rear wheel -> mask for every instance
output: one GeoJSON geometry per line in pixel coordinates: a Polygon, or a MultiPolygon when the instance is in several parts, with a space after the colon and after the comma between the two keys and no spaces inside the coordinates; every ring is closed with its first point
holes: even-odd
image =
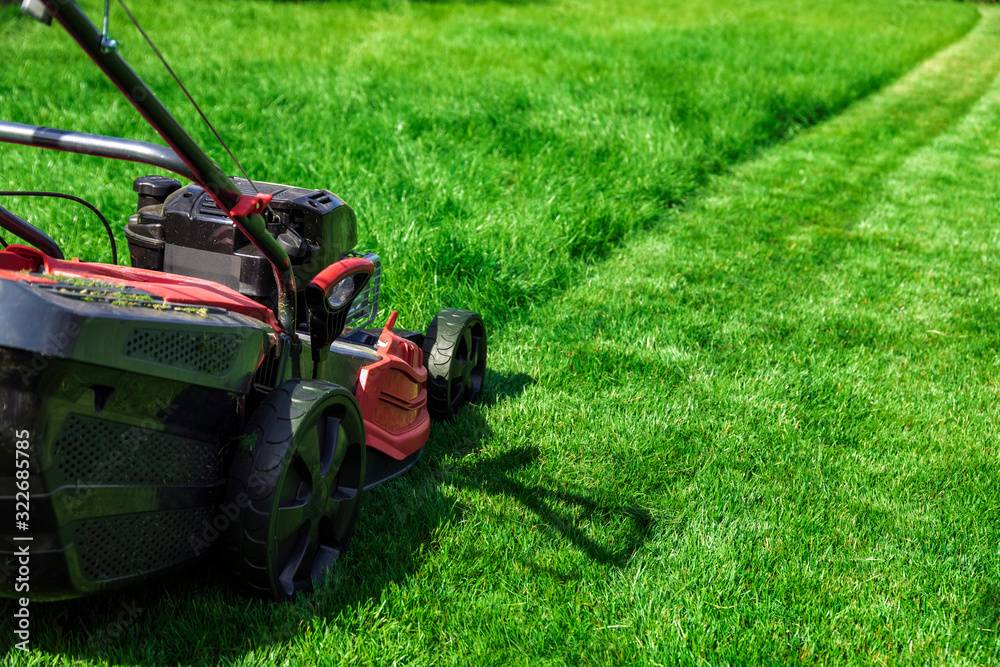
{"type": "Polygon", "coordinates": [[[365,462],[364,423],[354,396],[344,388],[319,380],[292,380],[274,389],[255,411],[245,432],[244,443],[234,457],[226,490],[226,505],[235,517],[226,532],[226,565],[232,585],[240,591],[261,597],[287,599],[312,588],[347,547],[354,532],[364,480],[365,462]]]}
{"type": "Polygon", "coordinates": [[[428,395],[428,410],[431,416],[440,421],[450,420],[467,403],[476,401],[481,394],[485,374],[487,354],[487,333],[480,315],[472,311],[457,309],[446,309],[437,314],[429,327],[424,340],[424,358],[428,373],[427,387],[428,395]]]}

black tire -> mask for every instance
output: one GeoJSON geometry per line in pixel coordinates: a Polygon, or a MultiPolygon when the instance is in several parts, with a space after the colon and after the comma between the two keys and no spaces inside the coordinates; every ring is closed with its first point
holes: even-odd
{"type": "Polygon", "coordinates": [[[233,587],[244,593],[264,598],[287,599],[310,589],[346,549],[353,534],[364,484],[365,462],[364,422],[354,396],[344,388],[327,382],[312,380],[291,380],[274,389],[253,413],[241,445],[232,463],[223,506],[235,516],[225,533],[224,564],[233,587]]]}
{"type": "Polygon", "coordinates": [[[481,394],[485,375],[487,354],[487,331],[480,315],[471,311],[459,309],[448,309],[440,311],[430,325],[424,340],[424,358],[427,371],[428,410],[432,418],[441,421],[450,420],[467,403],[475,402],[481,394]]]}

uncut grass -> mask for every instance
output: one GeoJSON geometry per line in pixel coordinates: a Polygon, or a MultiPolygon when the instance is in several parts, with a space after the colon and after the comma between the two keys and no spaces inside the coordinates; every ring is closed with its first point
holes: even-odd
{"type": "MultiPolygon", "coordinates": [[[[505,312],[508,296],[495,291],[481,308],[506,325],[496,338],[485,404],[436,432],[426,457],[408,476],[369,496],[353,547],[320,591],[286,606],[246,602],[211,584],[214,573],[89,601],[37,607],[35,643],[40,663],[323,664],[616,663],[778,662],[796,659],[873,661],[987,661],[997,654],[986,630],[997,626],[995,458],[982,444],[993,438],[995,283],[989,278],[997,193],[989,175],[1000,149],[978,136],[997,122],[995,57],[939,62],[946,75],[891,99],[856,110],[708,186],[681,215],[658,208],[634,228],[660,221],[658,232],[621,253],[597,243],[610,260],[588,270],[596,251],[550,258],[552,275],[580,286],[557,297],[558,279],[525,273],[521,299],[552,299],[530,315],[505,312]],[[122,602],[144,608],[134,623],[116,626],[122,602]]],[[[917,40],[894,56],[901,70],[953,26],[966,26],[965,7],[927,5],[942,18],[937,26],[883,32],[872,16],[826,8],[813,16],[793,4],[772,4],[743,16],[771,25],[779,45],[796,21],[818,15],[830,27],[824,43],[838,54],[866,29],[874,39],[917,40]]],[[[429,16],[514,15],[525,7],[475,6],[369,10],[387,24],[429,16]]],[[[650,17],[684,34],[713,29],[698,9],[668,5],[650,17]]],[[[425,296],[434,272],[401,246],[396,259],[425,296]]],[[[515,263],[532,245],[502,248],[499,222],[482,254],[515,263]]],[[[871,79],[867,61],[843,62],[844,95],[871,79]]],[[[497,276],[484,270],[465,277],[485,291],[497,276]]],[[[388,193],[393,174],[373,172],[368,182],[388,193]]],[[[440,275],[438,299],[463,297],[445,279],[440,275]]],[[[696,182],[716,169],[706,148],[696,182]]],[[[822,91],[828,70],[813,70],[811,88],[822,91]]],[[[414,139],[400,155],[434,153],[414,139]]],[[[893,17],[894,5],[863,5],[882,17],[893,17]]],[[[448,200],[429,187],[419,202],[448,200]]],[[[752,105],[761,91],[732,92],[752,105]]],[[[438,238],[424,227],[411,244],[438,238]]],[[[528,6],[533,13],[580,6],[528,6]]],[[[987,40],[974,53],[997,52],[987,40]]]]}
{"type": "MultiPolygon", "coordinates": [[[[442,306],[465,306],[483,311],[491,325],[573,283],[585,263],[601,257],[631,232],[651,226],[707,177],[801,126],[822,119],[891,80],[919,59],[967,30],[976,19],[972,9],[896,2],[805,2],[771,0],[752,3],[611,2],[358,4],[350,3],[134,3],[137,13],[248,169],[258,179],[333,189],[358,211],[362,246],[382,254],[386,267],[386,304],[401,311],[403,324],[420,328],[442,306]]],[[[21,19],[8,7],[0,34],[6,58],[0,76],[0,115],[11,120],[148,139],[155,138],[64,35],[21,19]]],[[[25,189],[61,188],[92,198],[121,228],[132,207],[130,181],[148,168],[5,146],[0,183],[25,189]]],[[[66,203],[18,201],[16,206],[80,258],[107,261],[111,255],[90,215],[66,203]]],[[[235,171],[124,18],[115,16],[115,30],[127,56],[208,150],[228,169],[235,171]]],[[[101,3],[90,1],[83,5],[96,16],[101,3]]]]}

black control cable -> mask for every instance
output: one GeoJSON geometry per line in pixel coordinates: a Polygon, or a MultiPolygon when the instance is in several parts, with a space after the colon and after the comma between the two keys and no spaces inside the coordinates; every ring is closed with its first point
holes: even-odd
{"type": "Polygon", "coordinates": [[[106,230],[111,244],[113,263],[117,265],[118,261],[117,244],[112,230],[110,225],[103,214],[91,203],[81,198],[63,193],[42,191],[0,191],[0,196],[23,196],[42,197],[61,198],[76,202],[90,209],[100,220],[106,230]]]}

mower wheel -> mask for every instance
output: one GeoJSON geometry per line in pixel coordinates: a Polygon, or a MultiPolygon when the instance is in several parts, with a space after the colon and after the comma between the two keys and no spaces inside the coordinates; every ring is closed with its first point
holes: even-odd
{"type": "Polygon", "coordinates": [[[365,426],[355,396],[336,384],[314,380],[291,380],[274,389],[253,413],[231,467],[222,511],[230,521],[225,531],[224,566],[235,589],[259,597],[287,600],[304,591],[309,591],[347,547],[354,530],[364,483],[365,461],[365,426]]]}
{"type": "Polygon", "coordinates": [[[440,311],[429,326],[423,346],[425,364],[428,372],[427,386],[428,410],[432,418],[441,421],[451,420],[462,406],[477,399],[482,391],[487,359],[487,335],[485,326],[480,315],[472,311],[457,309],[447,309],[440,311]]]}

